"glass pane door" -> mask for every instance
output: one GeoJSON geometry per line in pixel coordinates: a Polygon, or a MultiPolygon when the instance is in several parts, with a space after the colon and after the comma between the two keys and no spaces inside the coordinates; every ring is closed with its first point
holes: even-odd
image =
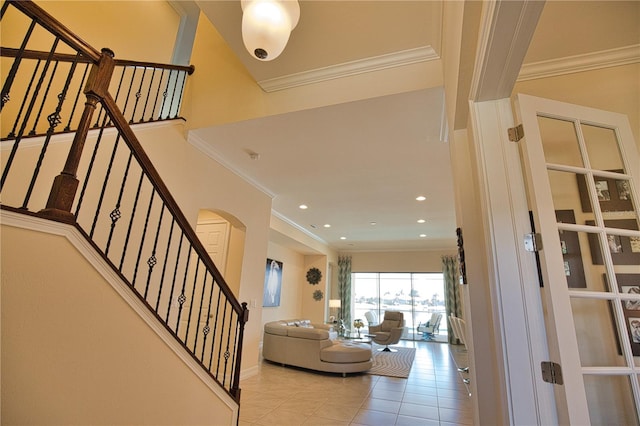
{"type": "Polygon", "coordinates": [[[625,116],[519,95],[519,101],[526,139],[522,145],[525,156],[530,200],[536,224],[542,235],[541,265],[544,279],[543,298],[547,305],[547,330],[556,340],[550,342],[550,348],[554,346],[564,374],[565,385],[558,389],[564,393],[558,406],[565,404],[568,415],[583,419],[580,409],[586,411],[592,424],[620,424],[631,425],[639,423],[640,388],[638,380],[640,353],[640,320],[640,242],[638,198],[638,166],[640,162],[625,116]]]}

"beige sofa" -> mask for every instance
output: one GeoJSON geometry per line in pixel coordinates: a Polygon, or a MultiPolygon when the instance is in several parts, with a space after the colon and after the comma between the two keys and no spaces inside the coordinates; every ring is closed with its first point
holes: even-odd
{"type": "Polygon", "coordinates": [[[262,358],[285,365],[294,366],[325,372],[340,373],[344,376],[348,373],[362,372],[372,368],[371,345],[367,344],[338,340],[337,334],[330,325],[320,324],[312,324],[309,320],[294,319],[290,320],[283,320],[266,323],[264,327],[262,358]]]}

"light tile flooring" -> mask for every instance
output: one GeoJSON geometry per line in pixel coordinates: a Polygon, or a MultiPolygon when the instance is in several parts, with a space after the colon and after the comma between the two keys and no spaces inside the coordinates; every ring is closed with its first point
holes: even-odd
{"type": "MultiPolygon", "coordinates": [[[[352,374],[344,378],[340,375],[319,373],[275,364],[262,361],[259,374],[241,381],[240,425],[373,425],[377,426],[406,425],[450,426],[455,425],[473,425],[473,417],[469,390],[456,366],[466,366],[466,354],[460,346],[429,342],[417,342],[403,341],[399,345],[416,347],[416,357],[408,379],[360,374],[352,374]]],[[[374,345],[374,350],[381,347],[374,345]]]]}

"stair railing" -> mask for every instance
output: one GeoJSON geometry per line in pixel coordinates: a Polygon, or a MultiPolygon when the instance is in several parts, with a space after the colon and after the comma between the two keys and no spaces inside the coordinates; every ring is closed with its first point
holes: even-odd
{"type": "Polygon", "coordinates": [[[2,48],[3,76],[1,121],[4,129],[9,122],[10,130],[2,141],[2,175],[0,184],[1,208],[73,224],[164,326],[221,387],[239,403],[240,399],[239,381],[244,327],[248,317],[247,304],[238,302],[144,151],[130,123],[177,118],[186,77],[194,68],[115,60],[109,48],[98,52],[32,2],[8,0],[1,8],[2,25],[14,25],[4,19],[19,12],[28,18],[19,46],[2,48]],[[29,49],[32,33],[39,31],[37,45],[42,45],[42,29],[50,35],[48,52],[29,49]],[[63,132],[55,132],[64,116],[68,123],[63,132]],[[46,127],[42,130],[40,117],[47,112],[46,127]],[[118,66],[122,70],[115,82],[112,77],[118,66]],[[73,131],[73,140],[58,134],[73,131]],[[115,100],[109,92],[115,85],[117,93],[115,100]],[[21,93],[20,102],[14,102],[15,93],[21,93]],[[86,97],[82,107],[80,88],[86,97]],[[68,105],[64,101],[69,97],[75,100],[68,105]],[[131,113],[125,117],[120,106],[131,113]]]}

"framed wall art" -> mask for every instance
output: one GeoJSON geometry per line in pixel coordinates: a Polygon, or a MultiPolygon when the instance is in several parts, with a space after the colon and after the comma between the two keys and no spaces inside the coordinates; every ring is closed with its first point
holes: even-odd
{"type": "MultiPolygon", "coordinates": [[[[636,356],[640,356],[640,301],[632,300],[627,300],[622,302],[623,311],[625,320],[625,324],[629,335],[629,339],[631,343],[633,355],[636,356]]],[[[636,294],[640,295],[640,274],[616,274],[616,280],[617,280],[620,292],[626,294],[636,294]]]]}
{"type": "Polygon", "coordinates": [[[267,259],[266,264],[263,301],[263,307],[275,307],[280,305],[280,301],[282,282],[282,275],[283,263],[279,261],[271,259],[267,259]]]}
{"type": "MultiPolygon", "coordinates": [[[[564,264],[565,274],[567,282],[569,288],[586,288],[586,283],[583,263],[580,245],[578,235],[576,232],[560,230],[559,234],[564,264]]],[[[576,224],[575,215],[574,210],[555,210],[557,222],[576,224]]]]}
{"type": "MultiPolygon", "coordinates": [[[[594,181],[602,212],[613,211],[633,211],[633,205],[631,197],[629,182],[625,180],[620,180],[602,177],[594,177],[594,181]]],[[[577,180],[581,204],[583,212],[592,212],[592,207],[589,198],[585,177],[584,175],[577,175],[577,180]]],[[[622,173],[622,170],[611,170],[609,171],[622,173]]]]}
{"type": "MultiPolygon", "coordinates": [[[[607,235],[608,247],[615,265],[636,265],[640,264],[640,238],[614,235],[607,235]]],[[[598,239],[596,234],[589,233],[588,238],[593,264],[599,265],[603,265],[603,258],[598,239]]],[[[604,223],[606,227],[634,230],[638,229],[637,224],[635,219],[619,219],[615,220],[605,220],[604,223]]],[[[584,223],[588,225],[594,225],[595,222],[590,220],[584,223]]]]}

